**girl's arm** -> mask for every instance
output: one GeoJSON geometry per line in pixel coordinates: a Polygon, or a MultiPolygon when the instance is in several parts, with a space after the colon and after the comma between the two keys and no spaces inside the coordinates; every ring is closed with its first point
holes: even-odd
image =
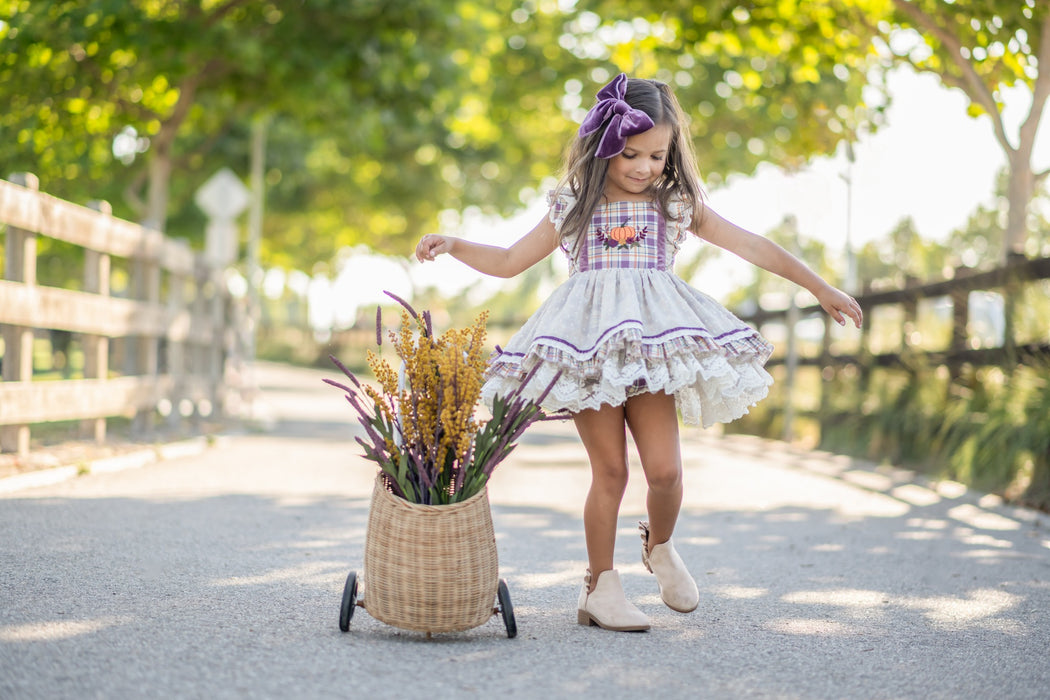
{"type": "Polygon", "coordinates": [[[728,221],[707,207],[701,221],[695,231],[701,238],[735,254],[749,262],[786,279],[810,291],[825,310],[840,325],[845,325],[845,317],[849,317],[859,329],[862,322],[862,311],[855,299],[830,285],[801,261],[781,247],[768,239],[750,232],[728,221]]]}
{"type": "Polygon", "coordinates": [[[435,259],[439,254],[447,253],[476,270],[496,277],[507,278],[515,276],[546,257],[558,247],[558,235],[549,217],[545,216],[543,220],[528,233],[508,248],[480,244],[455,237],[436,234],[428,234],[422,237],[415,250],[416,258],[421,262],[435,259]]]}

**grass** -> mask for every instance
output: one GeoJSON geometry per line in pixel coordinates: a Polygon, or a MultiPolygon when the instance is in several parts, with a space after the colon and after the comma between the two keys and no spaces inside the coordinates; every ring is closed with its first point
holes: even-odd
{"type": "MultiPolygon", "coordinates": [[[[823,388],[831,397],[831,406],[822,423],[819,445],[824,449],[915,468],[934,477],[957,480],[979,490],[998,494],[1013,502],[1050,511],[1050,361],[1042,360],[1020,365],[1008,372],[996,367],[965,367],[953,378],[943,367],[876,370],[867,384],[836,377],[823,388]]],[[[772,416],[782,413],[782,404],[772,404],[766,411],[772,416]]],[[[755,426],[761,428],[776,424],[769,416],[755,426]]]]}

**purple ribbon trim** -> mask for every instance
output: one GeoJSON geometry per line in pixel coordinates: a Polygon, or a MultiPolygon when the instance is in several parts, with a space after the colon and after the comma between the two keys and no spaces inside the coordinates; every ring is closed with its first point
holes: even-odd
{"type": "MultiPolygon", "coordinates": [[[[579,348],[567,340],[554,336],[537,336],[533,341],[545,340],[560,344],[582,354],[591,353],[598,347],[608,335],[616,331],[626,324],[636,324],[641,325],[640,321],[633,319],[628,319],[604,331],[590,348],[583,349],[579,348]]],[[[659,334],[648,336],[642,336],[643,341],[658,339],[668,335],[682,331],[693,331],[705,334],[710,332],[705,328],[701,327],[682,326],[669,329],[659,334]]],[[[711,336],[710,340],[717,341],[742,333],[753,333],[754,329],[747,327],[737,329],[715,336],[711,336]]],[[[510,352],[505,350],[501,356],[509,356],[524,357],[525,353],[510,352]]]]}

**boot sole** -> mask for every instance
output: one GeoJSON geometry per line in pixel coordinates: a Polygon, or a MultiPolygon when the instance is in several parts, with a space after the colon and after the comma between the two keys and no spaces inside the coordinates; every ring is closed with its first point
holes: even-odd
{"type": "Polygon", "coordinates": [[[678,608],[673,606],[664,599],[664,604],[670,609],[676,612],[681,613],[690,613],[696,610],[698,606],[698,603],[690,608],[686,609],[678,608]]]}
{"type": "Polygon", "coordinates": [[[612,631],[639,632],[649,630],[651,626],[647,624],[644,626],[615,626],[607,625],[602,623],[590,614],[583,610],[578,610],[578,624],[585,626],[597,626],[603,629],[612,631]]]}

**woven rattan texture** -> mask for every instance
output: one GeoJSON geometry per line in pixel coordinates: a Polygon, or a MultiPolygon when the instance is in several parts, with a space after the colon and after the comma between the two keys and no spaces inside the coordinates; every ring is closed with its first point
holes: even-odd
{"type": "Polygon", "coordinates": [[[378,477],[373,493],[366,535],[364,562],[364,605],[370,615],[388,624],[404,629],[432,633],[459,631],[479,626],[493,615],[498,582],[498,559],[487,488],[463,503],[437,506],[428,506],[411,503],[388,492],[378,477]]]}

